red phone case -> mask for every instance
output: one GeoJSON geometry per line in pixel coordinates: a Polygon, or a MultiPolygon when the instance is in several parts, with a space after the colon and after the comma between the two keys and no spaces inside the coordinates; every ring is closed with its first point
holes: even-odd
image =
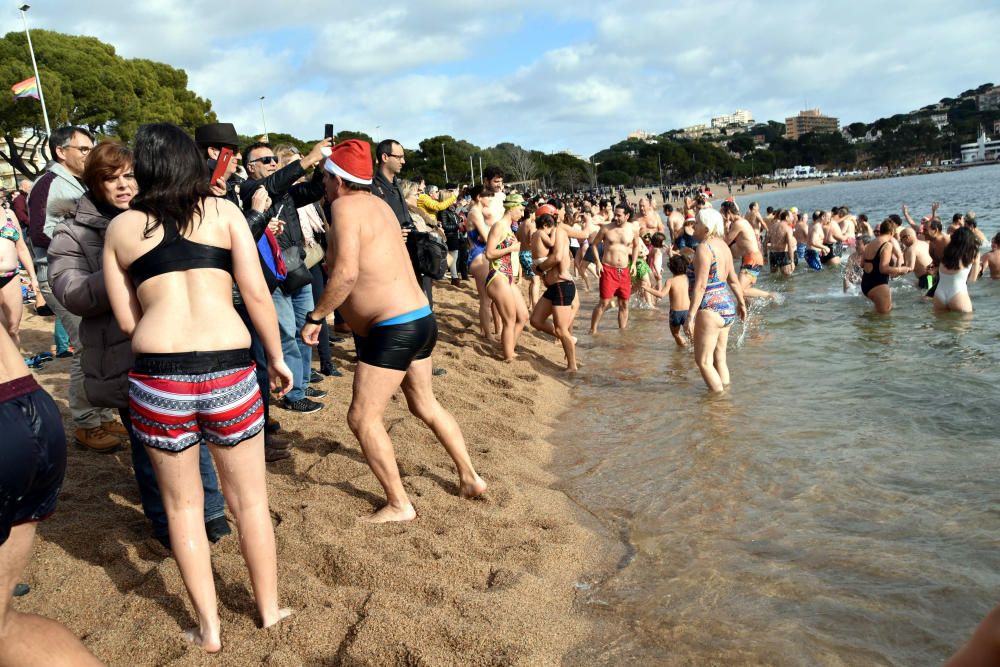
{"type": "Polygon", "coordinates": [[[210,180],[210,184],[214,185],[224,174],[233,155],[232,149],[226,147],[222,148],[214,171],[210,180]]]}

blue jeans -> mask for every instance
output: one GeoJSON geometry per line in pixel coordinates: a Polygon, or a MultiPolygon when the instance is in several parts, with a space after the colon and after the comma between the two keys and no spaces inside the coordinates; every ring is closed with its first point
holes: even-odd
{"type": "Polygon", "coordinates": [[[306,285],[290,295],[285,294],[279,286],[271,295],[276,309],[283,354],[286,363],[292,372],[294,380],[292,389],[286,394],[287,400],[293,402],[304,398],[311,372],[312,348],[303,341],[300,335],[301,330],[305,323],[305,317],[314,307],[312,285],[306,285]]]}
{"type": "MultiPolygon", "coordinates": [[[[167,517],[152,464],[144,445],[134,438],[131,418],[128,408],[120,408],[119,412],[122,422],[128,431],[134,471],[139,490],[144,513],[152,523],[154,534],[158,537],[168,536],[168,526],[167,517]]],[[[224,515],[224,498],[220,490],[209,447],[200,445],[200,470],[204,493],[204,515],[206,523],[211,520],[224,515]]]]}
{"type": "MultiPolygon", "coordinates": [[[[251,355],[256,365],[256,376],[262,399],[264,409],[265,423],[269,420],[270,386],[269,387],[268,359],[262,342],[255,328],[244,303],[233,305],[248,329],[251,337],[251,355]]],[[[265,447],[269,445],[272,435],[265,429],[264,431],[265,447]]]]}

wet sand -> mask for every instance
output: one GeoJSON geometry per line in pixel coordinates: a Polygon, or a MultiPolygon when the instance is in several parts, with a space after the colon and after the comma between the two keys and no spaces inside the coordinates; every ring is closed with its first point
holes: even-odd
{"type": "MultiPolygon", "coordinates": [[[[275,408],[273,413],[294,445],[292,458],[268,466],[269,497],[277,541],[281,603],[295,609],[294,617],[266,631],[256,629],[256,613],[235,531],[211,548],[225,645],[220,656],[211,657],[182,640],[182,631],[196,623],[175,562],[153,537],[140,507],[128,450],[100,456],[70,444],[66,479],[55,516],[42,524],[25,580],[33,587],[30,595],[15,602],[15,608],[61,620],[109,665],[470,665],[553,664],[587,638],[592,626],[577,601],[576,583],[613,563],[614,550],[579,508],[553,486],[548,428],[570,396],[560,347],[532,332],[522,337],[521,358],[508,366],[476,336],[474,288],[442,286],[435,291],[440,335],[434,363],[449,370],[447,376],[434,379],[437,396],[461,424],[475,465],[490,487],[484,500],[459,500],[453,464],[427,428],[408,413],[402,395],[397,393],[385,414],[405,483],[419,514],[411,523],[374,526],[356,521],[381,505],[383,495],[345,422],[354,368],[353,344],[347,339],[333,348],[344,378],[326,378],[320,386],[329,392],[323,412],[301,416],[275,408]]],[[[71,444],[73,427],[66,408],[69,360],[54,360],[36,375],[60,406],[71,444]]],[[[26,313],[21,331],[25,349],[48,350],[54,320],[26,313]]]]}

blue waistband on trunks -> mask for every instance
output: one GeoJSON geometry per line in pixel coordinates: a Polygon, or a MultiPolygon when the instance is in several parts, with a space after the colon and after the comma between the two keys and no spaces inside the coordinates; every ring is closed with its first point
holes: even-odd
{"type": "Polygon", "coordinates": [[[427,316],[432,313],[431,309],[429,305],[425,305],[424,307],[374,324],[373,327],[379,327],[396,325],[411,322],[427,316]]]}

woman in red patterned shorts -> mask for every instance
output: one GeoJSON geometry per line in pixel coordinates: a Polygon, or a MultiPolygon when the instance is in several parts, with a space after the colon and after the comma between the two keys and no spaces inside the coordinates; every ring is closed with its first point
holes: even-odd
{"type": "Polygon", "coordinates": [[[147,448],[160,486],[168,520],[171,546],[198,617],[198,627],[187,632],[187,638],[212,653],[221,650],[221,634],[208,540],[204,528],[198,446],[205,441],[215,458],[225,497],[233,511],[263,628],[275,624],[291,612],[278,606],[275,542],[267,500],[263,443],[263,406],[249,351],[251,337],[232,304],[232,285],[235,280],[268,355],[271,386],[287,392],[293,378],[283,359],[274,307],[259,267],[256,247],[242,212],[236,206],[211,194],[205,165],[193,141],[181,129],[168,123],[140,127],[135,143],[134,172],[139,191],[128,210],[115,218],[107,230],[103,261],[108,296],[118,324],[131,339],[136,361],[129,378],[129,405],[135,439],[147,448]]]}

